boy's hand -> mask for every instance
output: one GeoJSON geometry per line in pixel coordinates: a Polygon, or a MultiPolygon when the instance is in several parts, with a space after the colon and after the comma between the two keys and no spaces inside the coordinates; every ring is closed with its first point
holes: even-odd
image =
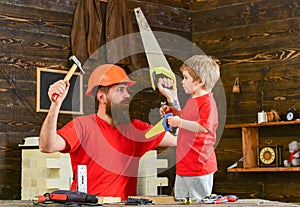
{"type": "Polygon", "coordinates": [[[175,100],[178,101],[177,90],[178,89],[173,89],[174,80],[173,80],[169,78],[159,78],[157,82],[157,86],[161,94],[166,97],[167,101],[170,103],[174,102],[175,100]]]}
{"type": "Polygon", "coordinates": [[[181,127],[182,120],[181,119],[179,116],[172,116],[168,117],[168,123],[170,127],[172,127],[176,128],[181,127]]]}

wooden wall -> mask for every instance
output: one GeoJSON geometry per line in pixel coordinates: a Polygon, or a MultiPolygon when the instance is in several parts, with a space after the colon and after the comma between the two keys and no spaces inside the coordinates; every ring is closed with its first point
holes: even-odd
{"type": "MultiPolygon", "coordinates": [[[[226,95],[227,109],[226,124],[252,122],[257,121],[257,111],[275,109],[283,114],[291,107],[300,108],[299,97],[299,77],[300,73],[296,66],[300,61],[298,56],[299,34],[299,2],[295,0],[255,0],[251,1],[223,0],[196,0],[192,2],[188,0],[128,0],[129,11],[135,20],[132,9],[136,7],[141,7],[152,29],[178,35],[192,41],[207,54],[215,56],[221,61],[221,76],[226,95]],[[241,84],[241,93],[235,94],[231,93],[234,80],[238,76],[241,84]],[[262,102],[261,94],[263,90],[264,97],[262,102]]],[[[22,143],[22,138],[30,136],[37,136],[46,113],[36,113],[36,67],[48,67],[62,69],[67,69],[69,65],[68,58],[71,54],[70,45],[70,31],[77,0],[0,0],[0,38],[0,99],[0,199],[20,199],[21,154],[17,144],[22,143]]],[[[300,201],[297,191],[299,187],[298,172],[254,173],[227,173],[226,168],[242,156],[240,131],[235,129],[225,129],[216,150],[220,169],[216,174],[214,192],[222,194],[236,194],[240,197],[261,197],[272,200],[293,201],[300,201]]],[[[299,141],[298,127],[288,127],[262,131],[262,141],[271,138],[275,143],[279,142],[285,146],[285,151],[288,142],[294,139],[299,141]]],[[[161,97],[156,93],[145,91],[135,98],[140,104],[135,104],[135,116],[145,120],[151,107],[158,107],[161,97]],[[154,101],[148,101],[151,96],[154,101]]],[[[71,115],[60,115],[59,122],[59,128],[71,119],[71,115]]],[[[181,62],[169,56],[168,59],[175,70],[180,66],[181,62]]],[[[173,183],[174,168],[161,174],[168,175],[173,183]]],[[[172,185],[169,189],[163,189],[167,193],[172,194],[172,185]]],[[[168,153],[174,156],[174,149],[170,149],[168,153]]],[[[85,108],[94,107],[87,104],[85,108]]]]}
{"type": "MultiPolygon", "coordinates": [[[[1,96],[0,111],[1,115],[0,120],[0,172],[0,199],[20,199],[21,184],[21,154],[17,144],[22,143],[22,138],[30,136],[38,136],[40,127],[46,114],[35,112],[36,104],[36,67],[52,67],[63,68],[67,63],[68,56],[70,55],[69,36],[72,20],[73,11],[75,7],[75,2],[65,1],[20,1],[0,0],[0,6],[1,13],[0,22],[1,39],[0,54],[0,90],[1,96]]],[[[60,125],[66,121],[62,121],[67,117],[61,116],[60,125]]]]}
{"type": "MultiPolygon", "coordinates": [[[[70,41],[70,32],[75,8],[78,0],[0,0],[0,39],[0,97],[1,95],[0,107],[0,199],[20,199],[21,191],[21,152],[18,145],[23,142],[23,138],[31,136],[38,136],[41,125],[45,117],[45,113],[36,113],[36,67],[44,67],[62,69],[68,69],[70,66],[68,59],[71,54],[70,41]]],[[[191,38],[189,15],[189,1],[181,0],[164,0],[160,1],[152,0],[128,0],[128,7],[134,21],[135,19],[132,9],[136,7],[141,7],[146,16],[153,30],[158,30],[175,34],[187,38],[191,38]]],[[[73,117],[69,115],[60,115],[58,127],[62,126],[73,117]]],[[[84,108],[93,108],[93,106],[88,105],[84,108]]],[[[171,60],[174,64],[178,65],[175,60],[171,60]]],[[[143,115],[136,114],[142,118],[143,115]]],[[[84,86],[86,90],[86,82],[84,86]]]]}
{"type": "MultiPolygon", "coordinates": [[[[288,109],[294,107],[300,111],[300,84],[299,80],[300,72],[298,67],[300,62],[299,53],[300,38],[299,34],[300,16],[299,1],[287,0],[256,0],[252,1],[246,0],[209,0],[205,1],[195,1],[192,5],[191,13],[192,23],[192,39],[205,53],[217,57],[221,62],[221,78],[226,93],[227,109],[226,124],[239,123],[252,123],[257,121],[257,112],[263,110],[268,111],[275,109],[284,115],[288,109]],[[236,77],[240,79],[241,93],[232,93],[232,88],[236,77]]],[[[241,197],[259,197],[273,200],[290,201],[299,201],[299,172],[245,173],[228,173],[226,168],[242,157],[241,144],[241,134],[240,129],[225,129],[219,144],[216,149],[220,169],[216,174],[214,191],[223,194],[229,193],[236,194],[241,197]]],[[[274,127],[261,130],[261,138],[260,143],[264,144],[266,140],[271,140],[273,144],[283,144],[283,159],[288,159],[287,144],[294,139],[300,142],[299,125],[292,127],[274,127]]]]}

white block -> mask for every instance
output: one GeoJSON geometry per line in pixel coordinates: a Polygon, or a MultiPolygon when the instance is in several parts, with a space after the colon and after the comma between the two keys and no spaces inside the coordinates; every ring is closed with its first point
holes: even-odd
{"type": "Polygon", "coordinates": [[[159,159],[155,161],[157,162],[155,164],[156,168],[167,168],[168,166],[168,160],[166,159],[159,159]]]}
{"type": "Polygon", "coordinates": [[[148,177],[153,176],[157,177],[157,168],[139,168],[138,173],[138,177],[148,177]]]}
{"type": "Polygon", "coordinates": [[[63,179],[59,178],[55,179],[49,179],[51,178],[47,179],[39,178],[37,184],[38,182],[38,187],[41,188],[46,189],[47,192],[47,189],[55,188],[56,189],[69,189],[69,180],[67,179],[63,179]]]}
{"type": "Polygon", "coordinates": [[[63,159],[59,158],[41,158],[37,160],[37,167],[42,168],[62,168],[66,167],[71,164],[67,162],[63,159]]]}

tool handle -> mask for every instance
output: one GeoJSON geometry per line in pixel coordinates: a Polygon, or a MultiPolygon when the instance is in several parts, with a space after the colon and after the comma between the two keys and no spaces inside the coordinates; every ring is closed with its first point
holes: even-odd
{"type": "Polygon", "coordinates": [[[71,68],[66,75],[64,79],[64,82],[66,82],[70,80],[77,68],[77,65],[75,64],[73,64],[71,68]]]}
{"type": "MultiPolygon", "coordinates": [[[[73,64],[71,68],[66,75],[63,80],[65,81],[63,82],[66,82],[70,80],[77,68],[77,65],[75,64],[73,64]]],[[[53,95],[52,93],[51,100],[54,102],[56,102],[59,96],[58,94],[54,93],[53,95]]]]}
{"type": "Polygon", "coordinates": [[[167,113],[164,118],[163,121],[163,123],[162,123],[165,130],[168,131],[174,135],[176,134],[177,128],[178,127],[170,127],[170,125],[166,122],[168,122],[167,118],[168,120],[168,117],[175,115],[172,113],[167,113]]]}
{"type": "Polygon", "coordinates": [[[157,80],[160,78],[165,78],[165,77],[173,80],[174,82],[172,87],[167,87],[165,88],[172,89],[176,90],[176,78],[174,73],[170,70],[165,68],[166,67],[160,66],[160,67],[152,68],[150,70],[150,77],[153,90],[156,90],[157,86],[157,80]]]}
{"type": "Polygon", "coordinates": [[[59,95],[55,93],[51,95],[53,96],[51,98],[53,102],[56,102],[59,96],[59,95]]]}
{"type": "Polygon", "coordinates": [[[173,113],[169,113],[165,115],[163,122],[164,129],[167,131],[169,131],[173,128],[172,127],[171,128],[167,122],[168,117],[173,116],[173,113]]]}

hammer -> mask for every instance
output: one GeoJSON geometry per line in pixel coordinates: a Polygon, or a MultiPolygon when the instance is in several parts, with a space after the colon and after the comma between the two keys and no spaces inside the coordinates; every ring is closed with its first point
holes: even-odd
{"type": "MultiPolygon", "coordinates": [[[[80,61],[75,57],[77,56],[72,55],[69,59],[69,60],[73,60],[74,62],[74,63],[71,68],[68,72],[64,78],[64,82],[66,82],[70,80],[75,71],[76,71],[77,67],[80,69],[83,74],[85,74],[84,70],[82,69],[80,61]]],[[[54,93],[51,98],[54,103],[57,100],[58,96],[59,95],[54,93]]]]}

